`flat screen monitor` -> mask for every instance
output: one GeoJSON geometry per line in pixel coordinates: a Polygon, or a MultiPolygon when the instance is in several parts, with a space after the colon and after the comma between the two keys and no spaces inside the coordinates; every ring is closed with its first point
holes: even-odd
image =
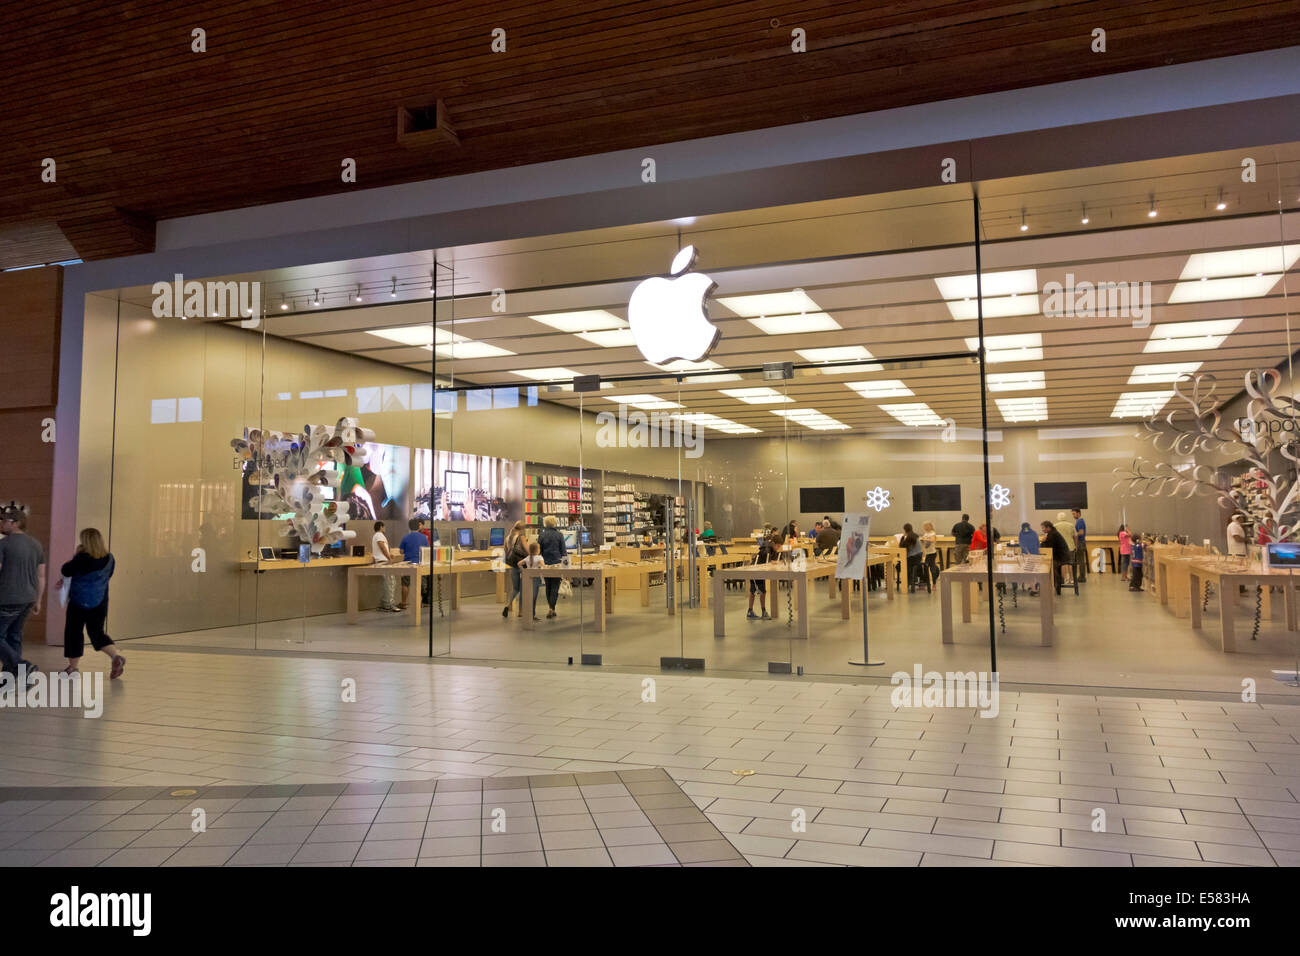
{"type": "Polygon", "coordinates": [[[473,538],[473,528],[457,528],[457,546],[463,549],[472,549],[474,545],[473,538]]]}
{"type": "Polygon", "coordinates": [[[844,487],[800,487],[800,512],[805,513],[831,514],[837,512],[842,513],[845,507],[844,487]]]}
{"type": "Polygon", "coordinates": [[[1087,490],[1087,482],[1034,482],[1035,510],[1053,510],[1078,508],[1085,511],[1088,507],[1087,490]]]}
{"type": "Polygon", "coordinates": [[[1267,544],[1268,563],[1270,567],[1300,567],[1300,543],[1271,543],[1267,544]]]}
{"type": "Polygon", "coordinates": [[[961,512],[961,486],[957,484],[949,485],[912,485],[913,512],[961,512]]]}
{"type": "Polygon", "coordinates": [[[565,530],[563,534],[564,543],[567,550],[574,550],[578,548],[578,532],[575,530],[565,530]]]}
{"type": "Polygon", "coordinates": [[[591,530],[583,529],[580,534],[581,545],[584,548],[590,547],[592,542],[591,535],[591,530]]]}
{"type": "Polygon", "coordinates": [[[489,547],[499,547],[504,546],[505,534],[505,527],[494,527],[490,529],[489,547]]]}

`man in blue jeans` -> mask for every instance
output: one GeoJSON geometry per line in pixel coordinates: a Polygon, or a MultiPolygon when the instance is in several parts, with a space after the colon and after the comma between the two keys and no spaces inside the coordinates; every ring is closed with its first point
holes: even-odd
{"type": "Polygon", "coordinates": [[[34,679],[36,667],[21,657],[24,624],[31,613],[39,614],[46,581],[45,555],[42,546],[26,533],[27,521],[25,513],[10,508],[0,512],[0,533],[6,536],[0,540],[0,666],[6,672],[18,676],[20,666],[25,666],[28,684],[34,679]]]}
{"type": "MultiPolygon", "coordinates": [[[[429,540],[421,531],[421,521],[413,518],[408,521],[408,532],[398,543],[405,562],[416,565],[420,564],[421,549],[429,546],[429,540]]],[[[408,605],[408,593],[411,579],[404,576],[402,580],[400,609],[406,609],[408,605]]]]}

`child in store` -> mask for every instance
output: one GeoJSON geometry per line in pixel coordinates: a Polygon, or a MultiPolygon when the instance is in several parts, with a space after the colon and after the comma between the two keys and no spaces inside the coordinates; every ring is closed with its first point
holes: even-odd
{"type": "MultiPolygon", "coordinates": [[[[540,553],[540,546],[537,541],[533,541],[528,544],[528,556],[517,563],[521,569],[532,568],[540,568],[544,566],[544,561],[540,553]]],[[[532,617],[534,621],[538,620],[536,613],[536,603],[538,592],[542,584],[542,578],[540,575],[533,580],[532,597],[532,617]]]]}
{"type": "Polygon", "coordinates": [[[1129,591],[1143,591],[1143,575],[1144,555],[1148,539],[1139,534],[1131,537],[1131,545],[1130,566],[1131,574],[1129,591]]]}

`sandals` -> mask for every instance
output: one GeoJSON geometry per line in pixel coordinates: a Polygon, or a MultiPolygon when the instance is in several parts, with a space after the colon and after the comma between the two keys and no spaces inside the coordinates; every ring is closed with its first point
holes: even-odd
{"type": "Polygon", "coordinates": [[[69,675],[79,673],[79,668],[73,665],[68,665],[70,666],[65,667],[62,672],[69,675]]]}
{"type": "Polygon", "coordinates": [[[120,677],[124,670],[126,661],[123,655],[119,654],[113,658],[110,675],[110,679],[116,679],[120,677]]]}

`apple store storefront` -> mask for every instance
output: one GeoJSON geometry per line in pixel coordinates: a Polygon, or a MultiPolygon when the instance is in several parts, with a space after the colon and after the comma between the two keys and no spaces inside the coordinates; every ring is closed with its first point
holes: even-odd
{"type": "Polygon", "coordinates": [[[897,670],[998,672],[1003,683],[1225,692],[1293,693],[1298,654],[1297,428],[1292,356],[1300,340],[1300,144],[1259,145],[1255,182],[1243,184],[1237,153],[1192,155],[977,182],[954,183],[534,236],[97,291],[84,297],[76,523],[107,528],[117,561],[109,629],[118,640],[158,646],[622,668],[884,679],[897,670]]]}

